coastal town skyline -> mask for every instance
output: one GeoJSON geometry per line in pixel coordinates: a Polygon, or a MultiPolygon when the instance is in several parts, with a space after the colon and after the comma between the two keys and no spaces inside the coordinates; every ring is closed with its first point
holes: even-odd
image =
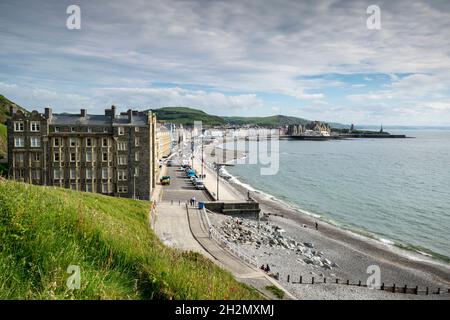
{"type": "Polygon", "coordinates": [[[70,2],[48,1],[44,3],[26,1],[20,5],[12,1],[3,1],[0,5],[0,36],[4,45],[0,70],[0,92],[20,105],[39,109],[50,106],[59,112],[73,112],[83,107],[98,112],[112,104],[125,108],[179,106],[194,107],[215,115],[263,116],[280,114],[327,121],[373,125],[413,125],[450,126],[450,43],[450,3],[421,1],[410,4],[404,1],[392,3],[385,1],[370,2],[330,1],[296,3],[291,1],[268,2],[264,5],[238,2],[181,2],[147,3],[143,1],[133,1],[125,7],[114,1],[98,5],[80,0],[80,29],[70,30],[66,25],[71,13],[67,13],[70,2]],[[371,4],[380,7],[380,29],[372,30],[367,28],[368,8],[371,4]]]}

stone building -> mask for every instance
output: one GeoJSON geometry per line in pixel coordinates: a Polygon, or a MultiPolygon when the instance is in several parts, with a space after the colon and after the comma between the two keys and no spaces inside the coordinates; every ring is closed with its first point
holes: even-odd
{"type": "Polygon", "coordinates": [[[155,183],[154,179],[155,131],[156,117],[151,113],[146,113],[130,110],[116,115],[116,108],[113,106],[100,115],[87,114],[86,109],[81,109],[80,114],[53,114],[51,108],[45,108],[45,114],[34,111],[27,113],[11,108],[11,117],[8,121],[8,150],[9,178],[39,185],[46,185],[70,188],[75,190],[100,193],[108,195],[149,200],[155,183]]]}

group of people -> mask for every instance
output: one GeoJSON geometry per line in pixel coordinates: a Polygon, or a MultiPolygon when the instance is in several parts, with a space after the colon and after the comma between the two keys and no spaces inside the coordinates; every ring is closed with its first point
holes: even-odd
{"type": "Polygon", "coordinates": [[[196,204],[196,199],[194,195],[190,200],[190,204],[191,206],[195,206],[196,204]]]}
{"type": "Polygon", "coordinates": [[[267,263],[265,267],[264,265],[265,264],[261,265],[260,269],[266,272],[266,273],[270,272],[270,268],[268,264],[267,263]]]}

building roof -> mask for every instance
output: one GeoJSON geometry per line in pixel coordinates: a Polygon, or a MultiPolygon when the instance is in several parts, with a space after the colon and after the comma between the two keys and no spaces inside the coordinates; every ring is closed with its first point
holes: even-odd
{"type": "Polygon", "coordinates": [[[94,115],[88,114],[84,117],[81,117],[80,114],[68,114],[65,113],[61,114],[53,114],[48,124],[55,125],[86,125],[99,126],[120,125],[143,126],[147,125],[147,117],[143,114],[135,114],[131,116],[131,124],[128,119],[128,115],[116,115],[112,123],[112,117],[109,115],[94,115]]]}

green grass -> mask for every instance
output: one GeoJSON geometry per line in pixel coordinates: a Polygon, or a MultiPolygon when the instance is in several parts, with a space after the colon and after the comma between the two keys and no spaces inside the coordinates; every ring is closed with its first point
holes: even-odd
{"type": "Polygon", "coordinates": [[[269,286],[264,287],[278,298],[281,299],[283,299],[284,296],[284,292],[280,289],[277,287],[273,285],[269,286]]]}
{"type": "Polygon", "coordinates": [[[0,179],[0,299],[261,299],[260,295],[253,289],[236,282],[231,275],[198,254],[191,252],[183,252],[165,247],[148,227],[148,214],[149,202],[110,197],[58,188],[37,186],[0,179]],[[66,271],[69,265],[78,265],[81,269],[81,289],[69,290],[65,284],[69,275],[66,271]]]}
{"type": "Polygon", "coordinates": [[[194,121],[202,121],[202,125],[221,125],[226,122],[222,118],[218,116],[210,115],[200,110],[184,107],[166,107],[152,110],[156,115],[157,120],[186,125],[194,125],[194,121]]]}
{"type": "Polygon", "coordinates": [[[3,124],[0,123],[0,159],[2,158],[6,158],[7,150],[7,127],[3,124]]]}

